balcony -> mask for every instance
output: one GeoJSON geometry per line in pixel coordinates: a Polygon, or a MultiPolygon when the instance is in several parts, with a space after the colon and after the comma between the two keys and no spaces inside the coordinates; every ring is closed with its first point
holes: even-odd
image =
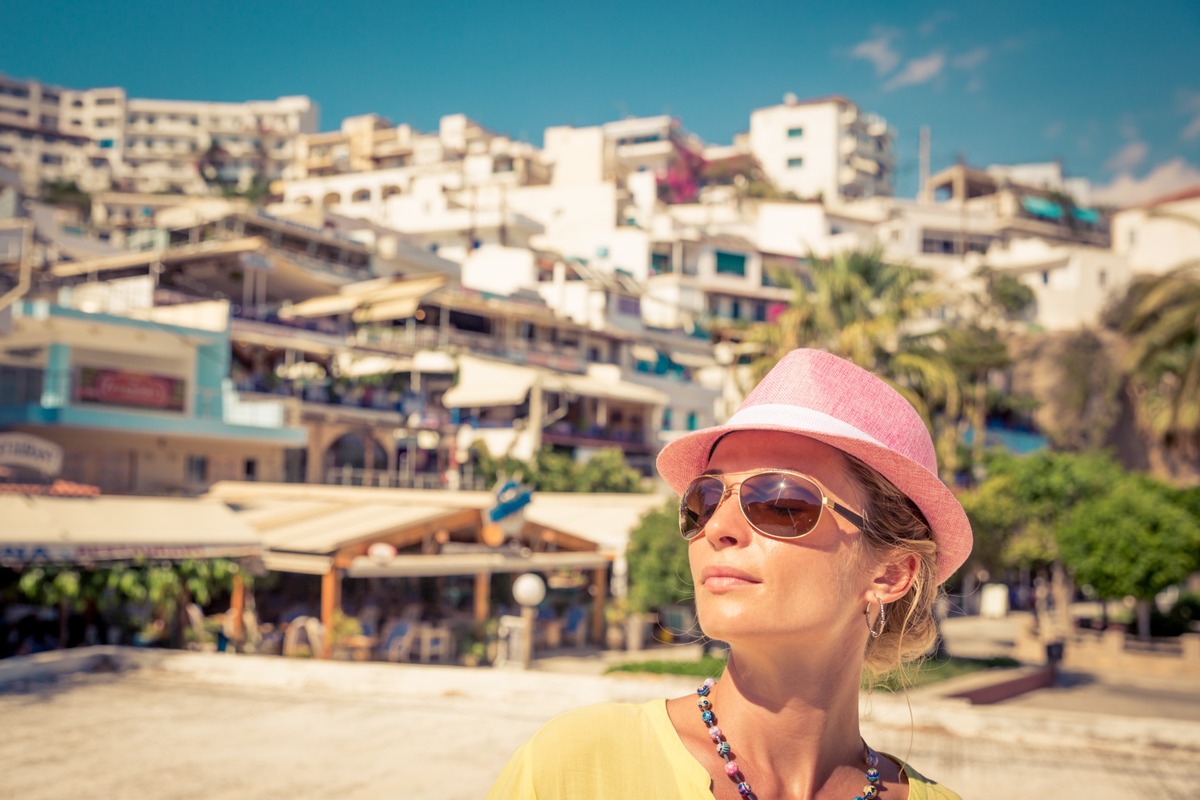
{"type": "Polygon", "coordinates": [[[0,425],[57,425],[135,433],[181,435],[256,440],[289,445],[303,444],[305,431],[286,425],[283,404],[268,398],[247,403],[237,396],[230,385],[221,388],[199,387],[183,379],[118,370],[77,367],[61,370],[0,366],[0,425]]]}
{"type": "Polygon", "coordinates": [[[593,424],[580,425],[564,420],[550,425],[543,432],[543,441],[548,444],[564,446],[597,448],[608,447],[617,447],[627,452],[640,453],[648,452],[650,448],[647,443],[644,431],[635,431],[593,424]]]}

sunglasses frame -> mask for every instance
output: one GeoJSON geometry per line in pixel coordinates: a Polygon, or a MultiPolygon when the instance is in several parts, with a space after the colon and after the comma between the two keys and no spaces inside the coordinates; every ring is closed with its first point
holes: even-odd
{"type": "Polygon", "coordinates": [[[679,518],[679,530],[684,539],[689,542],[699,537],[703,532],[705,526],[701,526],[690,536],[684,534],[684,505],[686,496],[696,483],[703,478],[715,479],[722,485],[723,491],[709,515],[709,521],[727,498],[736,491],[738,495],[738,508],[744,520],[757,533],[771,538],[789,540],[800,539],[812,533],[818,525],[825,508],[829,508],[860,529],[864,528],[866,521],[865,516],[852,510],[830,497],[830,493],[823,483],[811,475],[793,470],[774,468],[725,473],[703,473],[692,480],[680,495],[679,518]],[[741,487],[746,480],[763,474],[779,474],[798,477],[811,483],[816,487],[821,499],[821,507],[811,528],[803,533],[790,536],[782,536],[764,531],[751,521],[742,500],[741,487]],[[727,484],[725,478],[732,476],[745,476],[732,485],[727,484]]]}

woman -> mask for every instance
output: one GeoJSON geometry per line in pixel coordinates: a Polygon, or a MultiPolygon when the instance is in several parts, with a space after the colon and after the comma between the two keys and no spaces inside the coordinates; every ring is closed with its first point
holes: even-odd
{"type": "Polygon", "coordinates": [[[694,432],[667,444],[657,461],[660,474],[681,495],[680,531],[687,540],[700,626],[709,637],[730,644],[730,659],[719,682],[708,681],[692,696],[643,704],[602,704],[570,712],[551,721],[515,754],[491,792],[492,798],[787,798],[920,800],[958,797],[891,756],[877,753],[862,740],[858,717],[860,673],[885,671],[927,653],[937,635],[931,609],[938,587],[968,556],[973,538],[963,508],[938,477],[932,441],[918,413],[889,385],[845,360],[820,351],[796,349],[778,363],[725,425],[694,432]]]}

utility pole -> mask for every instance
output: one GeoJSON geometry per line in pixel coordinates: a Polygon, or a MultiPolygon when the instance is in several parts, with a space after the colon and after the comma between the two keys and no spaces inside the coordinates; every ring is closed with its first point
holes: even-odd
{"type": "Polygon", "coordinates": [[[919,144],[919,181],[918,198],[920,202],[926,202],[930,199],[926,195],[930,173],[930,129],[928,125],[920,127],[919,144]]]}

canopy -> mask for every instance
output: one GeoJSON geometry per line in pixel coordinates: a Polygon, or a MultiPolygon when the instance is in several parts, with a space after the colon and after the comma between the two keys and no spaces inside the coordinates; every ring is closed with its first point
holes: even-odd
{"type": "Polygon", "coordinates": [[[0,494],[0,563],[24,563],[34,561],[87,562],[138,558],[167,559],[260,556],[262,548],[258,535],[224,504],[212,500],[180,498],[116,497],[70,498],[0,494]]]}
{"type": "Polygon", "coordinates": [[[521,405],[538,377],[538,371],[532,368],[467,356],[459,358],[458,382],[444,394],[443,403],[446,408],[476,408],[521,405]]]}
{"type": "Polygon", "coordinates": [[[366,557],[355,558],[348,569],[349,577],[415,577],[510,573],[531,571],[545,572],[557,569],[591,569],[608,567],[610,559],[599,552],[567,552],[537,553],[526,556],[493,552],[432,555],[398,555],[386,563],[377,563],[366,557]]]}

